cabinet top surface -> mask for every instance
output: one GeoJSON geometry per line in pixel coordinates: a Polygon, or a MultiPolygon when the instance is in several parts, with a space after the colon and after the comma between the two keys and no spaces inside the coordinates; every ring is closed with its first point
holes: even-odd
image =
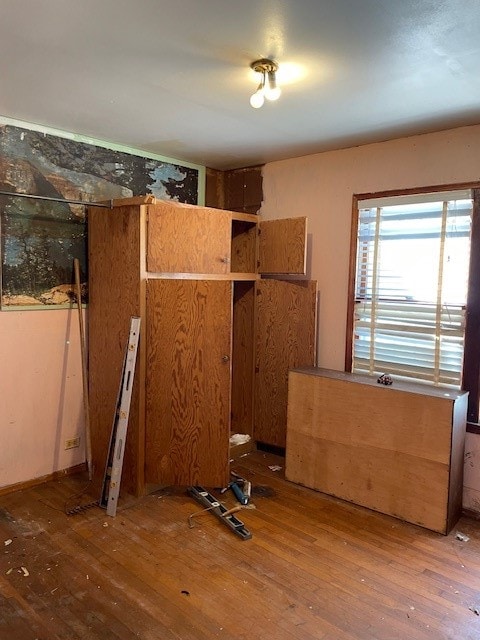
{"type": "Polygon", "coordinates": [[[290,370],[292,373],[296,373],[341,381],[349,383],[361,384],[385,390],[395,390],[415,394],[452,400],[468,395],[468,392],[456,390],[445,386],[432,386],[425,384],[393,379],[393,385],[384,385],[377,382],[377,376],[371,376],[364,374],[359,374],[337,371],[329,369],[313,367],[303,367],[290,370]]]}
{"type": "MultiPolygon", "coordinates": [[[[214,207],[209,207],[201,205],[178,202],[174,200],[165,200],[156,198],[154,195],[147,195],[116,199],[105,201],[100,204],[108,204],[110,208],[121,207],[148,205],[159,210],[167,208],[171,210],[178,209],[205,210],[214,213],[228,215],[234,220],[256,222],[260,219],[260,215],[232,211],[214,207]]],[[[95,207],[94,203],[90,206],[95,207]]]]}

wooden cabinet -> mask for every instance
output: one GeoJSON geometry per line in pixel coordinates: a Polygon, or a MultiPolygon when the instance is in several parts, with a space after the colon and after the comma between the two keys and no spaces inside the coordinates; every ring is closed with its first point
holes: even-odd
{"type": "Polygon", "coordinates": [[[464,444],[468,393],[397,381],[391,386],[380,385],[371,377],[320,369],[306,368],[290,372],[289,384],[286,464],[286,477],[292,481],[445,534],[451,530],[461,513],[464,444]]]}
{"type": "Polygon", "coordinates": [[[257,441],[285,449],[286,439],[288,381],[288,371],[305,363],[313,363],[312,355],[315,351],[315,325],[312,321],[316,313],[316,286],[314,282],[306,281],[268,279],[257,282],[257,313],[255,383],[255,437],[257,441]]]}
{"type": "Polygon", "coordinates": [[[147,336],[146,419],[146,478],[149,483],[170,485],[195,483],[200,479],[205,486],[217,486],[220,478],[224,484],[229,455],[230,393],[232,337],[232,315],[231,311],[232,281],[154,279],[147,281],[147,307],[146,320],[147,336]]]}
{"type": "Polygon", "coordinates": [[[286,391],[288,367],[313,364],[315,356],[315,282],[263,280],[257,269],[269,251],[280,273],[304,273],[306,228],[305,219],[281,220],[277,237],[273,221],[262,222],[254,215],[153,200],[149,198],[113,203],[113,209],[89,208],[89,348],[92,439],[95,469],[103,473],[130,318],[133,314],[141,317],[140,344],[130,416],[123,479],[123,488],[140,496],[152,485],[186,485],[223,486],[229,481],[230,433],[245,433],[260,441],[284,447],[286,428],[286,391]],[[262,237],[265,223],[270,241],[266,244],[262,237]]]}
{"type": "Polygon", "coordinates": [[[168,202],[160,206],[152,205],[148,206],[147,243],[147,268],[148,272],[173,273],[225,274],[230,273],[231,214],[227,211],[168,202]]]}
{"type": "Polygon", "coordinates": [[[259,250],[258,271],[263,274],[293,274],[304,275],[306,268],[306,217],[264,221],[259,224],[259,241],[258,246],[259,250]]]}

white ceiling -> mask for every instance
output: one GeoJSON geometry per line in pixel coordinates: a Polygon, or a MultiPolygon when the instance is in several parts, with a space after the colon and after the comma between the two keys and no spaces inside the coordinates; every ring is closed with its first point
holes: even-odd
{"type": "Polygon", "coordinates": [[[244,166],[326,150],[480,122],[480,0],[0,0],[0,115],[89,136],[186,161],[223,169],[244,166]],[[255,111],[248,100],[258,81],[248,65],[259,57],[274,57],[283,75],[281,99],[255,111]]]}

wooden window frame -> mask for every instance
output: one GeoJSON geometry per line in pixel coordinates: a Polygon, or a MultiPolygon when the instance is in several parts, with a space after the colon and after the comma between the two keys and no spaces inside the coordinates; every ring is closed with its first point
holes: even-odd
{"type": "Polygon", "coordinates": [[[462,388],[469,391],[469,399],[467,417],[467,432],[480,434],[479,413],[480,381],[480,182],[437,185],[407,189],[368,193],[354,194],[352,200],[352,208],[347,309],[346,333],[345,371],[351,372],[353,360],[353,320],[355,297],[355,285],[357,260],[358,212],[359,201],[377,198],[394,197],[455,190],[468,189],[473,190],[473,204],[470,260],[468,286],[467,307],[464,349],[464,360],[462,378],[462,388]]]}

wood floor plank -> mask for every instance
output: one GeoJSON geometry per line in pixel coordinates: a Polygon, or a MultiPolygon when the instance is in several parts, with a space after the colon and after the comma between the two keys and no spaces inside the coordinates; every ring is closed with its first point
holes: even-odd
{"type": "MultiPolygon", "coordinates": [[[[283,458],[256,451],[235,463],[234,469],[253,483],[253,509],[244,509],[238,515],[253,534],[252,540],[242,541],[208,512],[194,516],[192,529],[188,517],[202,509],[181,487],[162,491],[141,499],[121,498],[116,519],[96,507],[71,517],[64,515],[65,503],[85,486],[83,477],[68,477],[0,498],[0,640],[159,640],[472,640],[480,639],[480,582],[480,523],[463,517],[457,528],[470,537],[468,542],[434,533],[285,481],[282,469],[273,472],[268,466],[283,465],[283,458]]],[[[218,495],[228,508],[236,504],[232,492],[218,495]]],[[[86,494],[79,501],[91,500],[86,494]]]]}

